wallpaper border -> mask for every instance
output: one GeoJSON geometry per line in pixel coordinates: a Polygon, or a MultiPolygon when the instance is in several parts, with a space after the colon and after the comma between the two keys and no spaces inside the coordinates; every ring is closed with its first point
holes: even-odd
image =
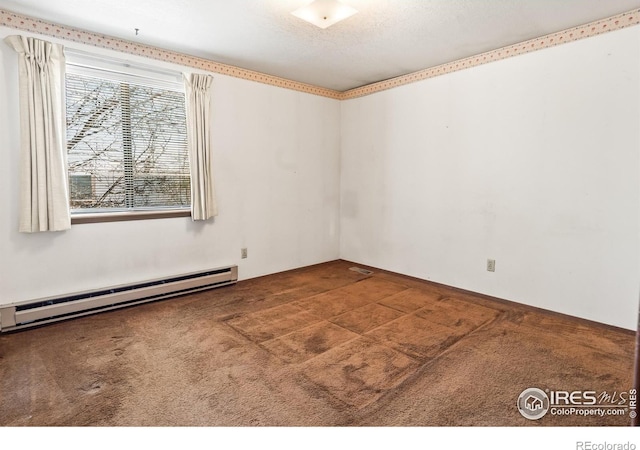
{"type": "Polygon", "coordinates": [[[138,43],[74,28],[42,20],[0,9],[0,26],[22,30],[98,47],[176,64],[234,77],[335,99],[340,99],[341,92],[325,88],[294,81],[221,63],[211,60],[138,43]]]}
{"type": "Polygon", "coordinates": [[[628,27],[640,23],[640,8],[610,17],[562,31],[547,35],[476,55],[387,80],[352,89],[341,93],[340,99],[345,100],[363,96],[434,77],[508,58],[536,51],[579,40],[628,27]]]}
{"type": "Polygon", "coordinates": [[[640,23],[640,8],[597,21],[476,55],[368,85],[341,92],[229,65],[206,59],[78,29],[42,20],[0,9],[0,26],[23,30],[102,48],[172,63],[292,90],[339,100],[353,99],[434,77],[512,57],[617,30],[640,23]]]}

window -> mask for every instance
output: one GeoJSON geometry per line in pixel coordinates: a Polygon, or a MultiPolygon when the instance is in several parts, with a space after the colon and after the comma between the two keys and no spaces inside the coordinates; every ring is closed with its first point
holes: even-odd
{"type": "Polygon", "coordinates": [[[187,146],[184,90],[180,74],[169,74],[81,55],[67,56],[66,90],[67,150],[71,214],[174,210],[190,208],[190,179],[187,146]]]}
{"type": "Polygon", "coordinates": [[[82,204],[82,202],[88,202],[89,205],[93,204],[94,200],[93,189],[93,176],[89,174],[74,173],[69,175],[71,204],[82,204]]]}

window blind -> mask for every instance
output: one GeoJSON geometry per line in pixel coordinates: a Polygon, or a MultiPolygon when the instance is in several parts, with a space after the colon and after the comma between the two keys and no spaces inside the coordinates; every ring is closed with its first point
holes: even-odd
{"type": "Polygon", "coordinates": [[[183,86],[165,75],[113,63],[104,67],[95,67],[100,64],[67,63],[66,81],[67,148],[70,185],[70,202],[72,213],[89,212],[113,212],[127,210],[190,208],[190,181],[186,134],[185,100],[183,86]]]}

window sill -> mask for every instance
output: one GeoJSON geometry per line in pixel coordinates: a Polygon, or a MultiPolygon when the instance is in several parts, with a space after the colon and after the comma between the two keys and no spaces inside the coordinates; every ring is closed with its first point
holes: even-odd
{"type": "Polygon", "coordinates": [[[158,219],[184,217],[191,217],[191,211],[188,209],[177,209],[175,210],[168,210],[164,211],[160,210],[146,211],[124,211],[101,213],[76,213],[71,215],[71,225],[79,224],[96,223],[141,220],[158,219]]]}

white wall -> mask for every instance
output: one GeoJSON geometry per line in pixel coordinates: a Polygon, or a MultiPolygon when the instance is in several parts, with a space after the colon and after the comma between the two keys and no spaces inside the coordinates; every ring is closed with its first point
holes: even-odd
{"type": "Polygon", "coordinates": [[[637,328],[639,282],[639,224],[640,80],[639,27],[626,29],[450,74],[342,103],[341,176],[341,258],[506,299],[630,329],[637,328]],[[486,259],[496,259],[496,273],[486,272],[486,259]]]}
{"type": "MultiPolygon", "coordinates": [[[[16,54],[5,43],[0,43],[0,207],[0,304],[7,303],[149,279],[238,263],[240,279],[244,279],[339,258],[339,105],[338,101],[214,74],[214,157],[219,216],[213,221],[194,223],[188,218],[74,225],[70,231],[56,233],[18,234],[18,195],[19,134],[16,54]],[[249,259],[240,260],[240,247],[248,247],[249,259]]],[[[16,30],[0,28],[0,38],[13,34],[25,34],[16,30]]],[[[70,47],[98,51],[94,48],[69,43],[70,47]]],[[[158,63],[163,67],[191,70],[158,63]]],[[[102,50],[102,54],[115,54],[102,50]]]]}
{"type": "MultiPolygon", "coordinates": [[[[215,74],[215,172],[220,214],[212,223],[193,223],[187,218],[77,225],[62,233],[23,234],[17,232],[19,136],[16,55],[6,44],[0,44],[0,285],[0,304],[148,279],[237,263],[242,279],[341,258],[630,329],[636,328],[638,298],[640,199],[639,26],[423,81],[351,101],[336,101],[215,74]],[[496,273],[485,272],[486,258],[497,259],[496,273]],[[240,247],[249,248],[249,259],[239,260],[240,247]]],[[[0,27],[0,38],[20,32],[0,27]]],[[[95,49],[71,43],[74,48],[95,49]]]]}

